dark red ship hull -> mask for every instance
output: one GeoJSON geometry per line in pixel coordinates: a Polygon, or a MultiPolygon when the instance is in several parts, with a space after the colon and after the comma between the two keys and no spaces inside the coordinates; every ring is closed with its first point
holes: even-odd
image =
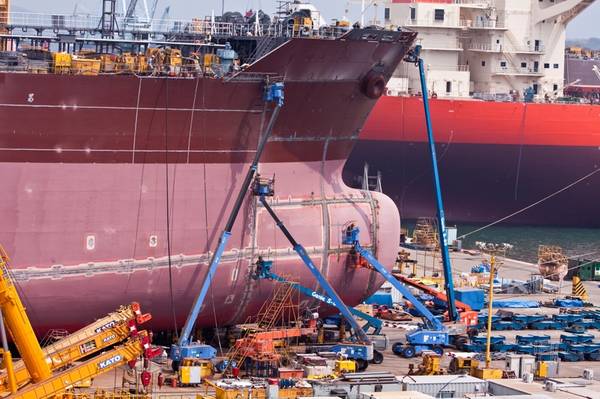
{"type": "MultiPolygon", "coordinates": [[[[435,100],[431,101],[433,124],[437,148],[446,214],[449,221],[483,223],[493,222],[538,203],[530,208],[507,219],[506,223],[533,225],[558,225],[600,227],[600,214],[597,207],[600,193],[600,106],[583,105],[502,103],[462,100],[435,100]]],[[[435,215],[434,195],[421,99],[404,97],[383,97],[373,111],[345,168],[346,181],[355,184],[362,174],[365,161],[373,171],[382,171],[383,191],[397,202],[403,218],[413,219],[418,217],[435,215]]]]}
{"type": "MultiPolygon", "coordinates": [[[[347,303],[354,304],[377,289],[382,281],[368,270],[347,270],[348,249],[341,245],[341,228],[348,221],[356,222],[365,233],[363,239],[387,265],[393,262],[399,239],[399,217],[395,205],[386,196],[353,190],[342,183],[341,169],[375,101],[363,93],[363,78],[376,66],[387,80],[414,39],[414,34],[401,34],[394,41],[364,40],[291,40],[253,65],[248,73],[233,79],[114,76],[80,76],[45,74],[0,73],[0,177],[2,181],[0,241],[12,257],[12,265],[34,325],[39,331],[54,327],[74,329],[123,303],[138,301],[154,315],[153,328],[173,328],[170,296],[174,297],[176,319],[182,323],[204,277],[207,264],[265,124],[272,113],[264,101],[264,72],[284,79],[286,101],[258,170],[265,176],[276,176],[276,193],[272,205],[347,303]],[[173,290],[168,287],[172,276],[173,290]]],[[[199,326],[223,325],[242,322],[255,313],[272,291],[273,283],[254,281],[250,276],[258,254],[275,261],[275,269],[306,285],[317,286],[264,209],[249,195],[241,212],[199,320],[199,326]]]]}

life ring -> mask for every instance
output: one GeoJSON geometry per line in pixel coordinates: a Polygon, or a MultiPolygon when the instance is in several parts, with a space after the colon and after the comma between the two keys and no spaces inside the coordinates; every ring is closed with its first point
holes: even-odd
{"type": "Polygon", "coordinates": [[[384,76],[380,73],[374,71],[370,71],[363,79],[362,84],[362,90],[364,94],[368,97],[372,99],[378,99],[385,93],[386,89],[386,82],[384,76]]]}

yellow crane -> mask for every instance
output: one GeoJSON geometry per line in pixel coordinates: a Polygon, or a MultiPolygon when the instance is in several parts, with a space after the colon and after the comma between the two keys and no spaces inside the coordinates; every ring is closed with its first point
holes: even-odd
{"type": "MultiPolygon", "coordinates": [[[[137,302],[130,305],[121,307],[115,311],[87,326],[42,349],[46,361],[52,371],[57,370],[94,353],[98,352],[126,339],[130,336],[131,332],[137,330],[138,325],[150,320],[150,315],[141,313],[141,307],[137,302]]],[[[17,388],[31,382],[31,377],[23,361],[16,361],[13,366],[17,388]]],[[[8,374],[3,372],[0,376],[0,395],[4,392],[10,392],[8,374]]]]}
{"type": "Polygon", "coordinates": [[[138,304],[134,303],[127,307],[123,307],[103,318],[51,345],[42,349],[37,339],[12,279],[7,265],[9,258],[4,250],[0,245],[0,336],[3,346],[3,373],[0,377],[2,389],[11,393],[7,398],[16,399],[44,399],[54,397],[77,385],[124,364],[134,361],[141,356],[151,358],[163,352],[161,348],[152,348],[147,331],[137,331],[137,325],[150,319],[150,314],[142,314],[138,304]],[[13,363],[7,343],[5,325],[8,330],[22,358],[21,362],[13,363]],[[123,341],[122,345],[92,357],[80,364],[74,362],[123,341]]]}

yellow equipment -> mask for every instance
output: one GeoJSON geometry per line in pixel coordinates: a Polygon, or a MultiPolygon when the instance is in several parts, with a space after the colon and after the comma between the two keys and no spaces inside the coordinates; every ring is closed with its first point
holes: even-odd
{"type": "Polygon", "coordinates": [[[445,374],[445,370],[441,366],[441,355],[431,352],[424,352],[422,358],[422,362],[415,371],[414,363],[409,365],[409,375],[441,375],[445,374]]]}
{"type": "MultiPolygon", "coordinates": [[[[131,327],[150,320],[150,315],[141,313],[140,305],[135,302],[128,306],[123,306],[108,315],[54,343],[42,349],[46,362],[53,371],[64,367],[74,362],[127,339],[131,333],[131,327]]],[[[16,361],[13,366],[17,386],[20,387],[30,382],[31,378],[27,369],[22,361],[16,361]]],[[[4,391],[10,391],[6,374],[1,374],[0,379],[0,394],[4,391]]]]}
{"type": "MultiPolygon", "coordinates": [[[[0,0],[0,24],[5,24],[8,22],[9,2],[8,0],[0,0]]],[[[0,42],[0,51],[4,51],[8,50],[8,49],[4,42],[0,42]]],[[[8,30],[4,27],[0,27],[0,34],[4,34],[8,33],[8,30]]]]}
{"type": "Polygon", "coordinates": [[[357,371],[357,369],[356,362],[352,360],[336,360],[335,363],[335,373],[338,374],[349,373],[353,373],[357,371]]]}
{"type": "Polygon", "coordinates": [[[142,331],[135,337],[130,338],[125,344],[114,348],[82,363],[74,366],[56,374],[39,383],[27,385],[22,389],[6,398],[12,399],[42,399],[52,397],[65,391],[69,388],[80,383],[133,361],[145,354],[146,347],[149,347],[149,339],[146,332],[142,331]]]}
{"type": "Polygon", "coordinates": [[[576,275],[572,277],[572,295],[580,298],[584,301],[589,301],[589,296],[585,287],[581,279],[578,275],[576,275]]]}
{"type": "MultiPolygon", "coordinates": [[[[46,363],[45,358],[19,296],[10,276],[7,266],[9,260],[8,256],[2,247],[0,247],[0,307],[5,325],[10,332],[16,346],[28,370],[33,382],[39,382],[48,379],[51,375],[50,366],[46,363]]],[[[5,347],[5,354],[8,352],[5,347]]]]}
{"type": "Polygon", "coordinates": [[[150,319],[150,315],[142,315],[139,306],[135,303],[128,307],[121,308],[116,312],[61,340],[43,350],[39,344],[7,267],[8,257],[4,249],[0,246],[0,330],[3,346],[3,364],[5,375],[1,376],[4,389],[12,392],[7,398],[16,399],[44,399],[63,394],[67,389],[84,384],[98,375],[135,360],[142,355],[146,358],[151,358],[161,353],[162,349],[152,348],[147,332],[137,330],[136,322],[144,322],[150,319]],[[23,361],[13,364],[8,348],[4,326],[8,329],[23,361]],[[111,345],[126,340],[125,344],[91,358],[81,364],[73,365],[73,361],[86,357],[111,345]],[[52,375],[58,369],[65,370],[52,375]],[[26,384],[21,387],[17,384],[26,384]]]}
{"type": "Polygon", "coordinates": [[[452,374],[457,374],[467,372],[465,373],[471,374],[472,370],[478,368],[480,364],[479,360],[475,359],[471,357],[463,357],[457,356],[453,357],[450,363],[448,371],[452,374]]]}
{"type": "Polygon", "coordinates": [[[187,385],[200,384],[206,378],[212,377],[214,374],[214,365],[210,360],[206,360],[190,358],[185,358],[179,368],[178,372],[179,376],[179,380],[182,385],[187,385]]]}
{"type": "Polygon", "coordinates": [[[85,58],[77,58],[73,57],[72,62],[71,70],[74,74],[87,75],[97,75],[100,73],[101,65],[101,59],[85,58]]]}
{"type": "Polygon", "coordinates": [[[53,63],[53,67],[54,73],[69,73],[72,65],[72,58],[71,54],[64,52],[52,52],[53,63]]]}

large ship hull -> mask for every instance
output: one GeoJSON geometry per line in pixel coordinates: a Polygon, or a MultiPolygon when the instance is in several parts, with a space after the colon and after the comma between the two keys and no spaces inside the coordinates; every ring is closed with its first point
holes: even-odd
{"type": "MultiPolygon", "coordinates": [[[[600,195],[600,107],[584,105],[505,103],[463,100],[431,99],[431,111],[447,219],[452,222],[487,223],[499,220],[513,214],[503,222],[527,225],[558,225],[600,227],[600,213],[596,210],[600,195]]],[[[378,170],[382,172],[383,191],[397,203],[404,219],[436,215],[429,154],[421,99],[417,97],[387,97],[381,98],[368,120],[345,169],[346,181],[355,185],[361,178],[365,161],[372,172],[378,170]]]]}
{"type": "MultiPolygon", "coordinates": [[[[285,79],[286,101],[258,170],[263,176],[276,176],[276,193],[272,205],[347,303],[354,304],[377,289],[381,282],[373,272],[347,268],[348,247],[341,245],[341,228],[352,220],[365,232],[363,239],[387,265],[393,262],[398,243],[400,223],[397,207],[386,196],[350,189],[341,180],[341,170],[363,124],[376,101],[364,95],[361,81],[376,64],[387,80],[414,38],[414,34],[401,34],[394,41],[360,40],[291,40],[254,64],[246,75],[233,79],[183,78],[120,76],[71,76],[0,73],[0,157],[4,194],[0,200],[3,223],[0,229],[0,241],[12,256],[12,265],[34,325],[39,331],[56,327],[73,329],[122,303],[137,300],[154,315],[154,329],[173,328],[173,317],[182,324],[207,270],[207,264],[254,153],[261,132],[270,117],[272,107],[264,103],[264,73],[285,79]]],[[[273,283],[253,281],[250,273],[259,254],[274,261],[276,271],[311,287],[318,287],[264,209],[248,194],[197,325],[202,326],[224,325],[242,322],[255,312],[271,293],[273,283]]]]}

